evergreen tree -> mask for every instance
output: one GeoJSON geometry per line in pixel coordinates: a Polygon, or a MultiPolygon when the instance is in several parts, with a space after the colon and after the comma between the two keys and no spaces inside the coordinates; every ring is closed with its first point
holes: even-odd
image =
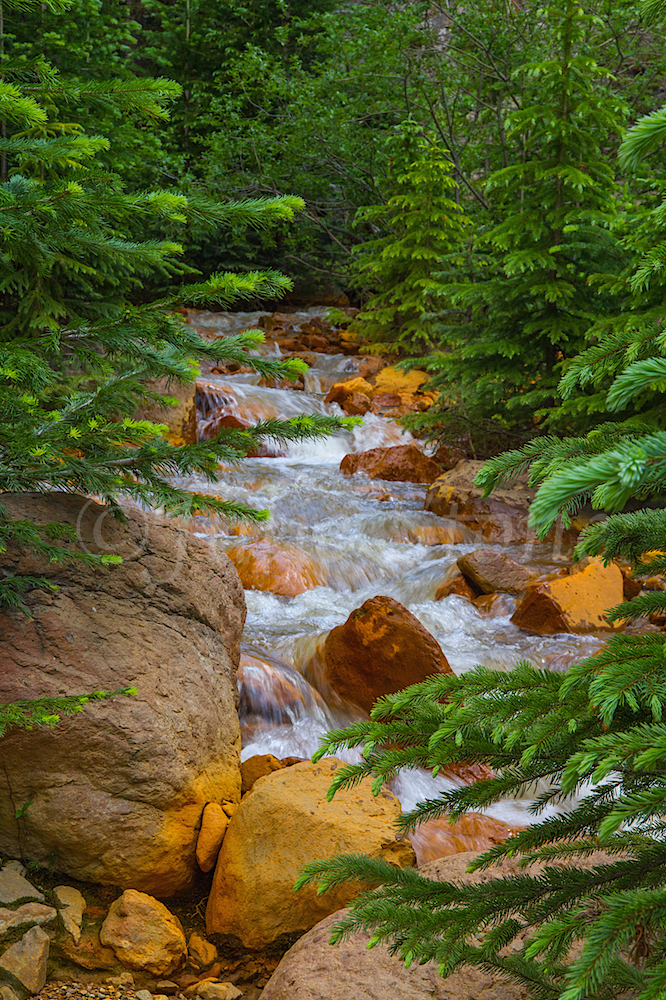
{"type": "MultiPolygon", "coordinates": [[[[104,136],[90,135],[60,116],[69,101],[79,100],[149,119],[166,117],[165,104],[178,93],[178,86],[163,80],[91,80],[82,85],[64,80],[43,58],[10,57],[0,46],[0,152],[6,177],[0,188],[0,493],[63,491],[98,496],[120,515],[119,500],[125,497],[172,514],[207,513],[262,520],[267,513],[207,495],[192,494],[173,486],[170,476],[195,472],[216,482],[220,461],[239,462],[264,434],[290,441],[328,432],[341,422],[319,417],[266,421],[246,431],[222,431],[216,439],[178,448],[168,444],[161,425],[134,418],[145,401],[171,401],[149,385],[152,379],[191,383],[202,359],[241,361],[267,377],[294,378],[306,368],[300,361],[283,361],[247,355],[264,339],[259,330],[206,343],[174,310],[179,304],[228,306],[244,297],[277,297],[290,287],[289,280],[276,272],[216,273],[205,282],[182,281],[181,246],[170,239],[136,241],[126,238],[127,226],[152,224],[182,229],[191,221],[214,230],[247,226],[261,229],[292,218],[302,201],[289,197],[218,204],[161,190],[127,194],[98,157],[110,144],[104,136]],[[171,295],[157,301],[141,301],[141,279],[157,270],[172,280],[171,295]]],[[[55,562],[78,559],[106,564],[119,559],[79,554],[69,528],[11,519],[0,503],[0,549],[15,543],[55,562]]],[[[36,705],[0,706],[0,727],[55,719],[57,704],[40,702],[36,705]]],[[[21,595],[48,582],[33,575],[4,574],[0,580],[0,605],[26,609],[21,595]]],[[[63,711],[77,710],[82,701],[68,699],[58,704],[63,711]]],[[[68,3],[50,0],[51,11],[65,11],[68,3]]],[[[28,9],[29,0],[16,0],[18,9],[28,9]]]]}
{"type": "Polygon", "coordinates": [[[359,209],[356,222],[368,223],[382,234],[355,247],[357,280],[375,289],[360,314],[355,317],[350,329],[359,333],[370,350],[427,349],[433,345],[432,315],[445,307],[445,290],[437,275],[443,258],[463,240],[464,226],[459,207],[450,196],[457,185],[451,176],[451,163],[446,150],[438,143],[427,140],[417,123],[408,121],[397,127],[387,143],[389,166],[386,203],[359,209]]]}
{"type": "Polygon", "coordinates": [[[444,350],[419,362],[432,372],[431,387],[441,390],[443,403],[411,422],[439,437],[451,425],[468,430],[483,448],[484,438],[503,428],[523,436],[535,432],[534,411],[551,405],[557,386],[557,369],[584,346],[586,334],[607,305],[589,280],[596,272],[612,270],[616,251],[610,230],[616,218],[617,191],[607,153],[609,139],[621,129],[627,107],[614,91],[611,76],[586,51],[591,17],[572,0],[558,0],[531,13],[539,18],[543,40],[540,52],[516,71],[523,84],[517,107],[503,109],[504,129],[509,148],[509,163],[489,176],[484,188],[489,204],[489,224],[478,233],[463,268],[468,272],[460,281],[455,272],[460,270],[460,259],[449,260],[442,279],[448,282],[446,292],[458,309],[457,319],[448,312],[433,329],[444,350]],[[451,410],[450,399],[457,394],[462,403],[451,410]]]}

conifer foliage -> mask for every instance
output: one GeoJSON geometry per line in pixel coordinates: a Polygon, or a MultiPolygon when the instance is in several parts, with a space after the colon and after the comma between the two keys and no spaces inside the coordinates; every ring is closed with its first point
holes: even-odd
{"type": "MultiPolygon", "coordinates": [[[[237,462],[265,435],[290,440],[325,433],[340,424],[334,419],[311,417],[293,421],[267,421],[247,431],[224,431],[214,440],[174,448],[163,435],[164,427],[134,416],[144,402],[169,402],[168,384],[194,381],[200,359],[243,362],[266,377],[295,378],[305,369],[304,363],[250,356],[264,337],[258,330],[207,343],[174,310],[179,305],[228,307],[243,297],[278,297],[291,286],[288,279],[274,271],[213,274],[206,282],[196,282],[177,261],[183,249],[173,238],[132,240],[127,231],[160,227],[170,234],[194,222],[213,231],[248,227],[261,230],[290,219],[303,203],[292,196],[219,204],[162,190],[128,193],[99,157],[111,145],[105,136],[89,135],[67,119],[68,103],[108,107],[146,121],[166,118],[168,102],[179,93],[179,86],[161,79],[66,80],[39,56],[13,55],[8,36],[1,36],[0,62],[0,493],[64,491],[96,496],[119,512],[118,501],[123,497],[182,516],[199,511],[262,520],[264,512],[213,497],[192,494],[173,486],[169,476],[195,472],[215,482],[220,461],[237,462]],[[171,281],[172,294],[158,301],[141,301],[142,278],[158,271],[171,281]],[[166,382],[167,394],[156,392],[154,379],[166,382]]],[[[66,527],[10,519],[0,503],[0,552],[16,542],[55,562],[76,559],[112,564],[118,557],[79,555],[66,527]]],[[[48,583],[41,578],[3,572],[0,579],[0,605],[26,609],[22,594],[48,583]]],[[[53,704],[0,710],[0,725],[54,720],[53,704]]],[[[11,10],[39,6],[31,0],[4,3],[3,31],[8,29],[11,10]]],[[[65,12],[70,3],[49,0],[50,11],[65,12]]],[[[80,701],[62,703],[63,711],[74,710],[80,701]]]]}
{"type": "MultiPolygon", "coordinates": [[[[377,702],[370,719],[328,735],[318,755],[362,747],[362,762],[340,769],[329,794],[371,776],[376,792],[401,769],[427,768],[436,773],[456,760],[485,763],[494,776],[420,804],[399,822],[406,832],[424,820],[463,813],[526,794],[535,794],[533,825],[483,854],[473,866],[479,871],[502,857],[517,859],[522,873],[467,886],[427,881],[414,871],[397,871],[386,863],[344,856],[308,865],[299,883],[317,882],[322,892],[349,879],[363,879],[373,887],[352,904],[350,914],[335,927],[335,941],[359,927],[372,932],[371,946],[384,941],[408,963],[435,960],[444,976],[464,964],[495,971],[524,985],[538,1000],[662,999],[666,991],[666,650],[662,629],[613,633],[601,652],[573,666],[565,676],[522,663],[508,673],[479,667],[461,677],[439,676],[377,702]],[[501,949],[528,930],[527,944],[508,954],[501,949]],[[590,859],[599,849],[606,852],[605,860],[590,859]]],[[[539,488],[529,517],[543,536],[559,515],[566,521],[585,501],[611,515],[583,531],[575,554],[630,561],[636,578],[666,571],[666,434],[650,420],[606,423],[583,437],[543,437],[487,463],[476,481],[489,492],[529,468],[531,484],[539,488]],[[653,505],[626,513],[626,503],[649,500],[653,505]]],[[[666,383],[666,334],[660,322],[609,335],[576,358],[559,385],[565,398],[581,385],[607,382],[606,405],[611,416],[648,393],[657,398],[666,383]]],[[[609,621],[636,623],[666,610],[666,592],[645,593],[608,611],[609,621]]],[[[625,139],[624,156],[638,149],[644,122],[625,139]]]]}
{"type": "Polygon", "coordinates": [[[359,209],[356,222],[369,224],[384,234],[353,248],[357,258],[358,280],[376,289],[350,328],[359,333],[370,350],[428,349],[433,343],[433,315],[446,307],[447,302],[442,282],[438,275],[442,259],[459,245],[464,236],[464,223],[460,207],[450,196],[457,186],[451,175],[452,166],[447,151],[436,141],[428,140],[415,122],[406,121],[399,126],[387,142],[390,169],[386,204],[359,209]]]}
{"type": "Polygon", "coordinates": [[[513,72],[515,91],[503,110],[503,134],[506,143],[505,164],[490,175],[482,186],[489,207],[480,216],[469,252],[459,261],[446,260],[438,276],[442,292],[457,309],[446,309],[432,327],[440,351],[418,362],[432,373],[431,387],[442,392],[441,404],[412,423],[438,434],[452,425],[467,429],[479,444],[495,429],[511,427],[515,439],[534,433],[534,411],[553,404],[560,365],[583,348],[588,330],[608,306],[590,277],[618,267],[612,228],[617,216],[617,189],[606,146],[623,127],[627,108],[614,89],[612,75],[595,61],[586,41],[596,18],[574,0],[558,0],[531,11],[540,21],[540,43],[513,72]],[[456,409],[449,404],[454,393],[462,402],[456,409]]]}

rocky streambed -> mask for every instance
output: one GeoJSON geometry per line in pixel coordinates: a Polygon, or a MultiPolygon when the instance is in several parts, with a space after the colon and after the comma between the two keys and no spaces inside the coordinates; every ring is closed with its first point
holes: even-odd
{"type": "MultiPolygon", "coordinates": [[[[154,994],[263,998],[441,997],[510,996],[504,984],[439,981],[434,970],[406,971],[387,955],[355,944],[344,960],[324,947],[328,915],[346,904],[350,896],[291,892],[295,875],[306,861],[344,851],[363,851],[401,865],[421,864],[432,878],[458,872],[469,856],[530,821],[529,801],[509,801],[452,827],[444,820],[418,829],[410,841],[397,841],[391,824],[402,808],[479,775],[464,767],[436,779],[425,773],[401,777],[376,799],[363,785],[326,803],[325,792],[339,761],[309,761],[323,732],[360,716],[378,696],[440,670],[464,671],[479,663],[507,670],[522,658],[556,671],[601,647],[608,630],[602,614],[631,584],[616,566],[571,566],[572,534],[558,533],[538,544],[527,529],[528,492],[524,486],[483,499],[471,483],[478,464],[466,460],[455,444],[430,455],[394,422],[401,414],[432,405],[418,371],[404,375],[378,358],[361,357],[345,329],[331,330],[318,309],[291,314],[189,314],[188,320],[212,338],[260,324],[267,332],[265,351],[306,357],[310,372],[295,385],[264,385],[252,372],[209,370],[171,418],[174,439],[211,435],[220,425],[241,427],[267,417],[341,411],[358,415],[362,424],[326,440],[282,447],[268,441],[261,455],[223,471],[213,491],[271,512],[271,520],[259,526],[229,525],[201,518],[180,527],[131,508],[123,525],[91,500],[73,497],[21,498],[14,515],[69,522],[90,550],[119,553],[124,563],[106,573],[71,567],[38,566],[60,589],[30,594],[31,621],[6,611],[0,618],[0,701],[134,685],[137,696],[94,703],[56,729],[13,733],[3,739],[0,772],[0,856],[9,863],[0,871],[0,996],[12,1000],[38,992],[45,979],[107,984],[107,994],[147,988],[154,994]],[[307,971],[316,957],[320,993],[307,971]],[[4,888],[27,875],[31,889],[4,888]],[[62,886],[80,894],[62,903],[62,886]],[[281,953],[298,939],[274,975],[281,953]]],[[[4,568],[37,567],[35,558],[11,549],[0,557],[4,568]]],[[[212,491],[194,478],[179,485],[212,491]]]]}

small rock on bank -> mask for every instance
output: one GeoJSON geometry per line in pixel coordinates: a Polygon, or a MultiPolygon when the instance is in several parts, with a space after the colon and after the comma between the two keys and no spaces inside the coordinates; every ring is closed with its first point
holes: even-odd
{"type": "Polygon", "coordinates": [[[40,927],[34,926],[23,935],[21,939],[8,947],[0,957],[0,985],[3,978],[8,979],[11,984],[13,978],[22,986],[27,994],[37,993],[45,984],[50,943],[50,939],[47,933],[40,927]]]}
{"type": "Polygon", "coordinates": [[[168,975],[176,971],[185,959],[187,952],[186,941],[181,922],[160,902],[147,894],[129,889],[112,903],[99,935],[102,945],[111,948],[119,961],[128,968],[158,975],[168,975]]]}

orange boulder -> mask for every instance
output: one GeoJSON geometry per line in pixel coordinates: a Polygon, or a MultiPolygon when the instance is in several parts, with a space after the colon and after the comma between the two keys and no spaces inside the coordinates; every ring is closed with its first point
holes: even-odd
{"type": "Polygon", "coordinates": [[[392,365],[380,370],[375,379],[375,391],[379,393],[398,393],[411,395],[419,391],[422,385],[427,382],[428,376],[426,372],[416,369],[409,371],[404,371],[392,365]]]}
{"type": "Polygon", "coordinates": [[[330,632],[324,644],[325,678],[330,687],[342,698],[369,712],[377,699],[419,682],[436,673],[450,673],[451,669],[437,641],[404,606],[389,597],[378,596],[368,600],[359,608],[352,612],[347,621],[330,632]]]}
{"type": "Polygon", "coordinates": [[[383,480],[425,483],[432,483],[441,472],[440,466],[431,458],[414,445],[400,445],[388,448],[375,448],[361,453],[345,455],[339,469],[346,475],[352,475],[360,471],[365,472],[370,478],[383,480]]]}
{"type": "Polygon", "coordinates": [[[267,591],[282,596],[293,597],[325,582],[320,571],[306,553],[293,546],[286,544],[279,544],[268,539],[261,539],[235,546],[227,551],[228,556],[235,566],[245,589],[267,591]]]}
{"type": "Polygon", "coordinates": [[[324,403],[337,403],[347,415],[363,415],[370,410],[374,392],[372,385],[363,378],[359,377],[346,382],[338,382],[333,385],[324,399],[324,403]]]}
{"type": "Polygon", "coordinates": [[[374,355],[367,355],[362,358],[359,364],[358,375],[362,378],[368,378],[373,376],[386,367],[386,360],[380,356],[374,355]]]}
{"type": "Polygon", "coordinates": [[[347,416],[364,416],[371,408],[371,401],[366,395],[360,392],[354,392],[346,396],[342,404],[342,408],[347,416]]]}
{"type": "Polygon", "coordinates": [[[599,560],[593,560],[585,569],[572,575],[555,579],[532,588],[519,605],[511,620],[514,624],[523,629],[541,634],[554,634],[562,632],[583,633],[614,628],[605,617],[607,610],[623,601],[623,579],[621,571],[616,564],[605,565],[599,560]]]}
{"type": "Polygon", "coordinates": [[[259,779],[243,799],[228,828],[219,855],[206,912],[207,934],[235,935],[247,949],[263,949],[284,934],[301,934],[326,915],[353,899],[363,887],[358,882],[347,883],[320,895],[312,885],[294,893],[293,884],[306,863],[340,853],[361,853],[402,868],[414,865],[414,851],[407,840],[396,840],[395,822],[402,812],[394,794],[383,788],[376,797],[372,792],[372,781],[365,779],[353,788],[340,790],[330,802],[326,795],[341,761],[327,757],[316,764],[306,760],[259,779]]]}

